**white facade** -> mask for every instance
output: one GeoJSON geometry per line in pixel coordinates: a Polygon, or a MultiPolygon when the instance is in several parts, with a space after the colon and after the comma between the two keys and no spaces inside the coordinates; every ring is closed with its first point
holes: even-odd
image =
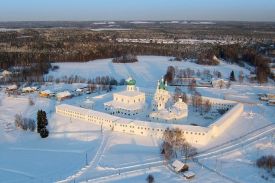
{"type": "Polygon", "coordinates": [[[172,107],[168,108],[167,109],[167,104],[171,97],[170,93],[167,90],[167,85],[163,79],[162,77],[162,80],[158,82],[157,88],[154,97],[152,104],[152,111],[149,116],[152,121],[167,122],[175,122],[184,118],[188,116],[188,108],[187,104],[182,101],[182,99],[179,99],[179,101],[175,103],[172,107]]]}
{"type": "Polygon", "coordinates": [[[171,97],[169,93],[169,92],[164,88],[168,86],[166,84],[163,79],[162,77],[161,83],[159,80],[158,83],[157,88],[155,93],[152,105],[152,110],[155,111],[165,109],[166,105],[166,104],[170,98],[171,97]]]}
{"type": "Polygon", "coordinates": [[[131,78],[128,79],[127,89],[124,91],[116,93],[113,94],[113,100],[108,102],[104,103],[105,110],[110,114],[121,116],[132,116],[140,114],[144,109],[146,105],[145,100],[145,93],[138,91],[135,86],[135,81],[131,78]]]}
{"type": "Polygon", "coordinates": [[[212,138],[216,138],[221,134],[235,122],[238,117],[242,114],[243,110],[243,104],[239,103],[235,103],[234,107],[225,113],[224,115],[211,125],[207,127],[194,126],[188,125],[182,125],[165,123],[149,122],[137,120],[128,119],[115,116],[101,112],[96,111],[82,108],[65,104],[63,104],[56,106],[56,113],[68,117],[85,121],[90,122],[94,124],[101,125],[106,128],[119,132],[127,133],[137,135],[148,136],[152,136],[162,138],[163,133],[167,128],[172,129],[178,128],[182,130],[185,138],[189,143],[193,144],[206,145],[212,138]]]}
{"type": "Polygon", "coordinates": [[[155,121],[166,122],[175,122],[182,119],[187,117],[188,115],[188,107],[186,103],[181,100],[183,99],[179,99],[179,101],[175,103],[172,107],[167,109],[165,108],[157,111],[153,111],[150,115],[151,120],[155,121]]]}

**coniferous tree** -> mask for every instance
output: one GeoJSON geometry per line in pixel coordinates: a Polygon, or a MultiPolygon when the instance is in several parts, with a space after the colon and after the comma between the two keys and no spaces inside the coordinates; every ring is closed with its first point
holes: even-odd
{"type": "Polygon", "coordinates": [[[42,126],[45,127],[48,125],[48,120],[47,119],[46,112],[44,111],[40,112],[42,113],[42,118],[41,116],[42,120],[42,126]]]}
{"type": "Polygon", "coordinates": [[[234,72],[233,69],[230,75],[230,81],[236,81],[234,72]]]}
{"type": "Polygon", "coordinates": [[[40,132],[40,134],[41,138],[45,138],[48,137],[49,133],[49,132],[46,127],[44,128],[42,128],[40,132]]]}
{"type": "Polygon", "coordinates": [[[41,133],[40,132],[43,127],[42,121],[42,117],[41,113],[42,115],[42,110],[38,110],[37,113],[37,133],[41,133]]]}
{"type": "Polygon", "coordinates": [[[147,182],[150,183],[154,183],[154,179],[153,175],[149,174],[146,179],[147,182]]]}
{"type": "Polygon", "coordinates": [[[37,115],[37,132],[41,134],[39,135],[43,138],[46,138],[49,134],[49,132],[46,127],[48,124],[47,115],[46,117],[46,112],[42,110],[38,110],[37,115]]]}

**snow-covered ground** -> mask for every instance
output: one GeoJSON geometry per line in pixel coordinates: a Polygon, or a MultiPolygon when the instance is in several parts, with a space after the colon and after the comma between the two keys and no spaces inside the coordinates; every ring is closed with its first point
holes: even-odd
{"type": "Polygon", "coordinates": [[[154,56],[138,56],[138,62],[134,63],[125,63],[127,64],[119,63],[112,63],[111,59],[106,59],[96,60],[88,62],[82,63],[77,62],[63,63],[56,63],[52,65],[59,65],[59,70],[49,72],[48,76],[52,76],[55,78],[62,78],[62,76],[66,76],[77,75],[87,79],[92,78],[99,76],[112,76],[118,80],[127,78],[131,76],[136,80],[138,87],[151,88],[156,86],[157,82],[166,72],[168,66],[174,66],[180,68],[190,68],[194,70],[202,70],[207,69],[211,71],[217,70],[223,73],[224,77],[228,78],[232,69],[238,74],[240,70],[249,75],[249,71],[243,68],[236,65],[232,65],[221,62],[221,64],[217,66],[204,66],[196,64],[192,62],[187,61],[181,62],[173,61],[169,61],[170,57],[154,56]]]}
{"type": "Polygon", "coordinates": [[[251,182],[255,183],[266,182],[274,182],[275,178],[269,172],[268,174],[266,170],[260,169],[255,165],[256,160],[262,156],[267,155],[274,155],[275,151],[275,140],[274,135],[271,134],[263,137],[251,143],[244,145],[240,146],[233,150],[228,151],[224,153],[220,153],[219,155],[206,157],[199,160],[201,163],[222,174],[232,178],[237,181],[242,182],[251,182]],[[261,176],[268,177],[268,180],[263,179],[261,176]]]}
{"type": "MultiPolygon", "coordinates": [[[[102,130],[99,126],[83,121],[59,116],[55,114],[55,105],[60,103],[53,99],[40,98],[37,93],[11,97],[7,96],[2,89],[0,93],[0,182],[12,183],[17,182],[23,183],[36,182],[53,182],[57,181],[78,182],[84,181],[95,182],[144,182],[149,173],[155,177],[156,182],[188,182],[180,175],[176,174],[163,165],[159,152],[160,139],[137,136],[102,130]],[[14,128],[14,114],[21,114],[25,117],[36,118],[37,109],[43,109],[48,113],[50,136],[44,140],[35,132],[24,131],[14,128]],[[29,97],[33,98],[35,105],[29,105],[29,97]]],[[[210,157],[204,156],[197,159],[208,168],[190,161],[190,169],[196,173],[196,177],[189,182],[232,182],[226,177],[231,177],[241,182],[264,182],[260,175],[265,174],[252,164],[260,155],[269,154],[275,154],[274,144],[270,135],[272,131],[254,142],[253,137],[265,130],[257,131],[257,129],[275,123],[275,108],[260,102],[257,97],[257,93],[274,93],[275,87],[269,84],[261,86],[245,83],[241,85],[234,82],[229,89],[205,88],[197,88],[202,95],[221,98],[227,96],[249,100],[249,104],[245,104],[244,112],[234,125],[225,131],[218,139],[214,139],[207,147],[199,147],[198,151],[205,151],[211,153],[210,157]],[[243,145],[232,146],[225,144],[221,153],[217,153],[218,145],[240,137],[245,134],[249,134],[245,139],[241,139],[243,145]],[[214,146],[216,152],[210,151],[214,146]],[[218,174],[213,169],[219,170],[218,174]]],[[[167,66],[172,65],[181,68],[219,70],[226,78],[233,69],[236,73],[242,70],[247,75],[249,71],[235,65],[229,65],[223,62],[218,66],[203,66],[188,62],[170,62],[168,57],[139,56],[139,62],[130,64],[113,64],[110,59],[97,60],[85,63],[57,63],[61,69],[47,74],[56,77],[79,75],[86,78],[108,75],[112,76],[119,80],[131,76],[137,80],[137,84],[143,91],[154,92],[157,80],[166,72],[167,66]]],[[[88,97],[95,102],[95,109],[101,110],[104,101],[112,99],[112,93],[94,93],[90,95],[84,95],[60,102],[77,105],[81,105],[88,97]]],[[[49,89],[54,91],[71,90],[78,88],[78,84],[71,85],[59,83],[61,84],[44,85],[41,89],[49,89]]],[[[123,87],[118,88],[112,92],[121,91],[123,87]]],[[[269,130],[275,126],[268,126],[269,130]]],[[[186,92],[186,88],[181,88],[186,92]]],[[[270,178],[269,182],[274,181],[270,178]]]]}

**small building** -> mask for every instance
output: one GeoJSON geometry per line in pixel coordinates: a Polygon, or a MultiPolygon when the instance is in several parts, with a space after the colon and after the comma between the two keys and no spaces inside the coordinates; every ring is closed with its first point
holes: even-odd
{"type": "Polygon", "coordinates": [[[68,98],[70,98],[72,97],[72,94],[68,91],[62,91],[64,92],[60,92],[56,94],[57,101],[58,100],[60,101],[68,98]]]}
{"type": "Polygon", "coordinates": [[[84,90],[80,88],[77,88],[74,93],[76,96],[79,96],[83,94],[84,92],[84,90]]]}
{"type": "Polygon", "coordinates": [[[269,106],[275,106],[275,100],[269,100],[268,103],[269,106]]]}
{"type": "Polygon", "coordinates": [[[49,97],[54,96],[54,93],[52,91],[48,90],[43,90],[45,91],[40,91],[39,94],[40,97],[49,97]]]}
{"type": "Polygon", "coordinates": [[[195,177],[195,173],[191,171],[187,171],[183,173],[183,176],[187,179],[191,179],[195,177]]]}
{"type": "Polygon", "coordinates": [[[24,87],[23,89],[22,87],[22,92],[25,93],[29,93],[33,92],[37,90],[37,87],[24,87]]]}
{"type": "Polygon", "coordinates": [[[175,172],[180,173],[178,172],[183,172],[188,171],[189,168],[188,165],[179,160],[175,160],[172,164],[173,169],[174,167],[175,172]]]}
{"type": "Polygon", "coordinates": [[[13,74],[11,73],[13,72],[7,71],[9,70],[5,70],[0,74],[4,77],[8,77],[13,74]]]}
{"type": "Polygon", "coordinates": [[[19,94],[17,90],[18,89],[17,85],[9,85],[11,86],[7,86],[5,92],[6,93],[10,95],[11,94],[19,94]]]}
{"type": "Polygon", "coordinates": [[[17,85],[11,85],[6,87],[6,91],[16,91],[18,89],[17,85]]]}
{"type": "Polygon", "coordinates": [[[229,82],[223,79],[212,79],[211,83],[214,88],[221,88],[225,87],[228,83],[229,82]]]}
{"type": "Polygon", "coordinates": [[[247,76],[250,81],[254,81],[257,80],[257,75],[255,74],[251,74],[247,76]]]}
{"type": "Polygon", "coordinates": [[[271,100],[275,99],[275,94],[267,94],[267,98],[270,100],[271,100]]]}

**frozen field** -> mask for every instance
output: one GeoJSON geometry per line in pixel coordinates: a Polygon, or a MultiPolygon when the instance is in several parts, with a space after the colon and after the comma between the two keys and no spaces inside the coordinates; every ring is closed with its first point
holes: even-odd
{"type": "Polygon", "coordinates": [[[221,62],[220,66],[204,66],[198,65],[194,63],[186,61],[186,62],[169,61],[170,57],[152,56],[139,56],[138,59],[139,61],[136,63],[128,63],[124,64],[116,63],[117,64],[112,63],[111,59],[107,59],[97,60],[92,61],[83,63],[56,63],[53,65],[58,65],[60,68],[56,71],[48,73],[48,76],[54,76],[54,78],[60,78],[64,76],[78,75],[87,79],[92,78],[99,76],[103,76],[107,75],[115,78],[119,81],[121,79],[127,79],[130,75],[137,81],[137,85],[141,87],[152,87],[156,86],[156,82],[166,73],[167,67],[171,65],[176,66],[180,68],[190,68],[195,70],[200,69],[201,71],[204,69],[209,69],[210,71],[219,70],[222,74],[223,72],[225,77],[229,77],[230,72],[233,70],[237,73],[242,70],[245,74],[249,72],[247,70],[236,65],[231,65],[221,62]]]}

